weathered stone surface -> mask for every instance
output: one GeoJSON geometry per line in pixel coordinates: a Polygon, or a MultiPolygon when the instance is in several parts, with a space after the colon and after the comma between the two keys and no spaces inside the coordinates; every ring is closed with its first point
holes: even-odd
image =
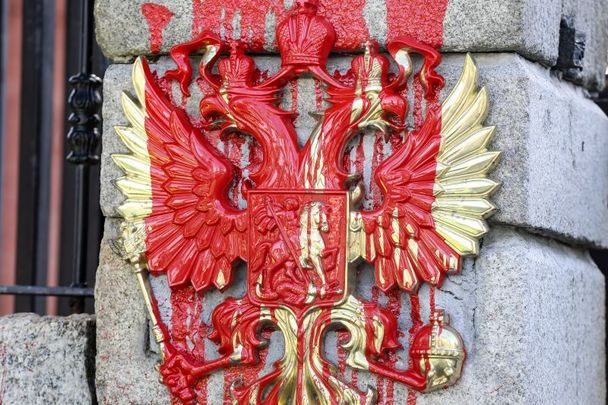
{"type": "Polygon", "coordinates": [[[97,272],[95,308],[97,319],[97,350],[95,379],[99,404],[168,404],[170,400],[164,386],[160,384],[158,374],[154,367],[159,361],[159,355],[150,350],[148,320],[143,300],[133,271],[125,262],[112,251],[108,241],[116,238],[116,220],[106,220],[105,232],[100,251],[100,265],[97,272]]]}
{"type": "MultiPolygon", "coordinates": [[[[453,277],[443,290],[450,290],[448,308],[453,315],[453,322],[463,334],[468,350],[468,362],[460,384],[445,391],[419,397],[419,404],[477,403],[492,404],[604,404],[606,395],[604,343],[605,339],[604,278],[585,252],[575,250],[555,242],[506,228],[495,227],[484,242],[481,256],[464,269],[462,277],[453,277]],[[463,319],[458,315],[461,309],[465,315],[463,319]]],[[[447,296],[438,292],[438,300],[447,296]]]]}
{"type": "Polygon", "coordinates": [[[33,314],[16,314],[0,318],[0,403],[8,405],[17,404],[92,404],[95,400],[94,371],[95,341],[95,317],[90,315],[74,315],[67,317],[43,317],[33,314]]]}
{"type": "MultiPolygon", "coordinates": [[[[567,247],[557,242],[506,227],[496,226],[485,240],[480,258],[467,261],[461,275],[450,277],[436,294],[437,306],[447,308],[452,324],[462,335],[468,351],[468,358],[462,379],[457,385],[439,393],[418,395],[418,404],[476,403],[502,404],[554,403],[559,404],[602,404],[605,398],[604,309],[604,278],[585,252],[567,247]]],[[[106,240],[102,249],[103,264],[98,275],[97,299],[99,304],[97,380],[99,401],[113,403],[167,403],[167,397],[162,386],[157,382],[153,367],[158,357],[148,352],[148,338],[143,307],[133,275],[107,247],[107,240],[113,237],[113,224],[106,229],[106,240]]],[[[233,286],[223,295],[214,290],[206,295],[202,320],[207,323],[214,307],[227,295],[240,296],[244,292],[241,274],[233,286]]],[[[367,300],[372,299],[373,272],[361,271],[357,279],[356,295],[367,300]]],[[[218,372],[209,379],[208,396],[210,403],[223,399],[224,373],[218,372]]],[[[411,325],[408,295],[402,294],[399,320],[401,330],[407,331],[411,325]]],[[[325,353],[332,362],[338,363],[336,336],[331,334],[326,338],[325,353]]],[[[268,359],[277,361],[283,352],[282,338],[273,336],[268,359]]],[[[170,311],[168,291],[158,286],[162,281],[154,283],[162,312],[170,311]]],[[[429,317],[429,289],[425,285],[420,292],[423,321],[429,317]]],[[[376,377],[358,372],[357,379],[360,389],[378,384],[376,377]]],[[[396,383],[393,398],[406,398],[408,389],[396,383]]],[[[210,342],[205,344],[205,352],[210,360],[217,356],[215,346],[210,342]]],[[[397,367],[407,368],[407,353],[403,351],[398,354],[397,367]]],[[[387,298],[380,292],[378,302],[387,305],[387,298]]],[[[380,403],[388,393],[385,381],[380,403]]],[[[348,369],[345,374],[348,381],[354,377],[348,369]]],[[[401,341],[407,349],[407,335],[401,341]]]]}
{"type": "Polygon", "coordinates": [[[559,39],[559,23],[561,2],[557,0],[542,1],[526,0],[488,1],[484,0],[449,0],[444,23],[444,52],[492,52],[509,51],[516,52],[532,60],[541,62],[548,65],[553,65],[557,59],[559,39]]]}
{"type": "MultiPolygon", "coordinates": [[[[498,167],[491,176],[504,184],[494,198],[500,210],[493,218],[494,222],[514,225],[576,243],[608,246],[608,165],[604,158],[608,153],[608,119],[594,103],[586,98],[580,89],[555,77],[545,69],[514,54],[475,54],[480,73],[480,82],[488,88],[490,99],[490,110],[487,123],[498,126],[493,148],[504,152],[498,167]]],[[[109,154],[126,151],[113,130],[114,125],[125,125],[126,121],[120,109],[119,96],[124,89],[130,89],[130,65],[112,65],[106,73],[104,89],[104,124],[101,205],[105,215],[116,216],[116,208],[123,198],[110,182],[123,174],[111,161],[109,154]]],[[[298,109],[302,112],[315,110],[316,99],[314,82],[310,79],[301,79],[298,84],[298,109]]],[[[445,95],[452,88],[462,69],[463,59],[462,55],[447,55],[441,69],[447,80],[445,95]]],[[[301,141],[306,139],[316,121],[307,114],[301,113],[296,123],[301,141]]],[[[193,96],[186,104],[191,115],[196,113],[201,94],[197,85],[191,88],[193,96]]],[[[264,57],[259,62],[264,69],[274,69],[279,64],[276,58],[264,57]]],[[[330,71],[348,66],[344,58],[330,61],[330,71]]],[[[172,64],[164,58],[158,66],[161,71],[172,64]]],[[[288,109],[292,97],[288,94],[284,99],[288,109]]]]}
{"type": "MultiPolygon", "coordinates": [[[[449,0],[442,24],[435,23],[438,6],[420,1],[421,7],[416,8],[417,15],[410,14],[411,2],[401,4],[397,1],[368,0],[355,2],[347,12],[327,1],[328,12],[337,15],[338,40],[348,49],[357,48],[369,37],[385,42],[392,32],[403,32],[435,42],[443,42],[443,52],[515,52],[551,67],[555,65],[558,57],[560,21],[562,17],[571,18],[576,29],[587,36],[583,71],[572,79],[595,90],[603,87],[608,45],[608,3],[601,0],[585,0],[583,4],[574,0],[563,1],[511,0],[502,1],[470,0],[449,0]],[[437,30],[439,39],[433,39],[437,30]]],[[[230,31],[256,48],[275,51],[275,27],[281,8],[274,10],[269,6],[266,13],[235,9],[214,1],[168,0],[162,4],[174,14],[162,32],[161,53],[167,53],[171,46],[191,39],[194,32],[201,32],[209,28],[218,30],[223,35],[230,31]],[[201,18],[212,12],[217,8],[225,10],[218,13],[217,26],[203,28],[201,18]]],[[[137,55],[151,53],[150,31],[148,23],[142,14],[141,6],[149,1],[98,0],[95,7],[96,17],[97,39],[105,54],[112,59],[126,61],[137,55]]],[[[289,8],[294,1],[284,1],[285,8],[289,8]]]]}

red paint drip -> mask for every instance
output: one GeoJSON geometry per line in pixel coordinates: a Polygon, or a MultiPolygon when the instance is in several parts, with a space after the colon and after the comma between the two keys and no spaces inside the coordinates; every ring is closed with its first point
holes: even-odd
{"type": "Polygon", "coordinates": [[[290,81],[291,95],[291,100],[292,106],[291,104],[291,109],[293,113],[297,113],[298,90],[298,80],[294,79],[290,81]]]}
{"type": "MultiPolygon", "coordinates": [[[[208,326],[201,321],[201,317],[204,303],[204,297],[196,293],[192,287],[184,287],[186,288],[173,289],[171,295],[172,316],[171,321],[172,326],[170,331],[172,344],[180,353],[190,353],[193,357],[202,363],[205,359],[205,340],[208,330],[208,326]]],[[[207,400],[207,378],[203,378],[197,382],[195,389],[198,403],[205,403],[207,400]]]]}
{"type": "Polygon", "coordinates": [[[254,82],[257,86],[265,81],[271,76],[268,70],[263,71],[257,68],[256,68],[254,72],[254,82]]]}
{"type": "MultiPolygon", "coordinates": [[[[416,292],[415,294],[410,294],[411,312],[411,317],[413,324],[409,331],[409,346],[411,346],[416,335],[419,330],[423,325],[421,314],[419,297],[416,292]]],[[[416,405],[416,391],[408,388],[407,405],[416,405]]],[[[412,359],[410,358],[408,363],[409,367],[412,367],[413,363],[412,359]]]]}
{"type": "Polygon", "coordinates": [[[351,383],[354,387],[358,388],[358,377],[359,373],[358,369],[353,369],[351,373],[351,383]]]}
{"type": "MultiPolygon", "coordinates": [[[[384,385],[385,383],[385,378],[377,375],[376,389],[377,395],[377,399],[378,403],[384,403],[385,389],[384,385]]],[[[371,302],[376,305],[378,305],[379,299],[379,293],[380,291],[378,287],[374,286],[372,289],[372,293],[371,302]]]]}
{"type": "MultiPolygon", "coordinates": [[[[234,28],[233,23],[238,12],[240,27],[240,38],[250,44],[250,48],[255,51],[263,50],[265,43],[266,17],[269,12],[274,13],[276,21],[281,21],[286,13],[283,0],[234,0],[230,2],[223,0],[192,0],[193,16],[192,36],[194,37],[207,30],[211,30],[217,34],[223,32],[226,39],[234,39],[234,28]]],[[[321,0],[319,7],[319,14],[326,16],[333,25],[336,32],[336,50],[351,50],[358,49],[369,38],[369,34],[363,12],[365,5],[365,0],[354,0],[347,2],[336,0],[321,0]]]]}
{"type": "MultiPolygon", "coordinates": [[[[206,96],[214,94],[214,90],[211,85],[200,77],[193,81],[202,93],[202,99],[206,96]]],[[[217,147],[219,140],[219,135],[220,131],[214,131],[205,130],[203,133],[214,147],[217,149],[217,147]],[[210,136],[210,133],[214,133],[214,136],[210,136]]],[[[195,117],[191,117],[194,126],[198,128],[202,128],[202,120],[199,116],[195,117]]]]}
{"type": "Polygon", "coordinates": [[[148,24],[150,40],[151,53],[156,54],[160,52],[163,40],[163,31],[171,19],[174,15],[166,6],[153,3],[146,3],[141,6],[141,11],[148,24]]]}
{"type": "Polygon", "coordinates": [[[321,111],[323,106],[323,90],[321,86],[321,82],[319,80],[315,79],[314,81],[315,85],[315,95],[316,107],[317,111],[321,111]]]}
{"type": "Polygon", "coordinates": [[[448,2],[448,0],[386,0],[387,13],[388,37],[389,42],[401,36],[406,35],[437,49],[441,48],[443,41],[443,23],[448,2]]]}
{"type": "Polygon", "coordinates": [[[433,316],[436,310],[436,304],[435,300],[436,292],[436,287],[431,285],[430,290],[429,303],[430,307],[430,311],[431,317],[433,316]]]}
{"type": "Polygon", "coordinates": [[[257,172],[261,169],[263,162],[263,150],[261,144],[257,140],[253,139],[249,147],[249,165],[248,167],[251,174],[257,172]]]}
{"type": "Polygon", "coordinates": [[[342,345],[348,342],[350,336],[349,332],[345,331],[337,331],[337,343],[338,365],[339,378],[344,378],[345,373],[346,369],[346,362],[347,352],[342,345]]]}
{"type": "Polygon", "coordinates": [[[196,37],[203,32],[209,30],[217,34],[224,33],[226,39],[241,39],[250,44],[250,48],[255,51],[260,51],[264,49],[266,16],[270,11],[274,12],[277,21],[282,20],[284,13],[283,0],[233,0],[229,2],[225,0],[192,0],[193,16],[192,36],[196,37]],[[234,38],[234,28],[233,24],[237,19],[237,12],[239,17],[240,29],[240,38],[234,38]]]}
{"type": "MultiPolygon", "coordinates": [[[[371,176],[374,180],[377,167],[382,163],[385,158],[384,147],[384,135],[381,131],[376,131],[375,136],[374,147],[372,159],[372,163],[371,176]]],[[[371,193],[373,197],[372,206],[373,209],[377,209],[381,207],[383,202],[383,193],[378,182],[372,181],[371,189],[372,189],[371,193]]]]}
{"type": "Polygon", "coordinates": [[[363,141],[363,136],[361,136],[358,143],[356,147],[356,155],[354,165],[355,165],[356,173],[360,174],[364,173],[363,172],[365,161],[365,157],[363,141]]]}
{"type": "MultiPolygon", "coordinates": [[[[238,16],[240,28],[240,39],[246,41],[254,51],[264,50],[265,42],[266,19],[269,12],[274,13],[276,21],[281,21],[286,13],[283,0],[233,0],[229,2],[222,0],[192,0],[193,22],[191,36],[195,37],[206,30],[224,34],[226,39],[234,39],[234,26],[238,16]]],[[[441,48],[443,41],[443,22],[447,6],[448,0],[386,0],[387,13],[388,42],[400,36],[407,35],[436,48],[441,48]]],[[[319,6],[319,14],[325,16],[333,25],[336,32],[336,40],[335,49],[339,51],[351,51],[359,48],[370,36],[364,14],[365,0],[352,0],[347,2],[340,0],[321,0],[319,6]]]]}
{"type": "Polygon", "coordinates": [[[416,75],[414,79],[414,104],[413,108],[414,126],[414,130],[419,130],[424,122],[423,105],[424,107],[424,88],[419,75],[416,75]]]}
{"type": "MultiPolygon", "coordinates": [[[[388,294],[388,307],[397,320],[401,313],[401,299],[402,291],[397,289],[392,289],[388,294]]],[[[394,381],[389,379],[387,382],[386,389],[385,401],[383,403],[386,405],[394,405],[394,381]]],[[[393,367],[396,363],[398,359],[395,352],[391,352],[389,356],[389,365],[393,367]]]]}
{"type": "Polygon", "coordinates": [[[412,390],[413,389],[408,389],[408,394],[406,404],[409,405],[416,405],[417,399],[416,391],[412,390]]]}
{"type": "MultiPolygon", "coordinates": [[[[204,296],[194,293],[194,309],[190,323],[195,324],[199,322],[198,326],[191,328],[190,339],[193,344],[192,354],[195,358],[205,360],[205,338],[208,334],[209,326],[202,322],[202,314],[204,307],[204,296]]],[[[208,382],[208,378],[202,378],[196,383],[195,391],[200,402],[207,401],[208,392],[207,388],[208,382]]]]}
{"type": "Polygon", "coordinates": [[[234,182],[229,191],[228,196],[233,206],[237,207],[242,188],[241,187],[243,179],[242,167],[242,160],[243,156],[242,151],[242,147],[246,141],[243,137],[239,136],[235,133],[231,133],[226,139],[225,144],[225,154],[232,164],[234,172],[234,182]]]}

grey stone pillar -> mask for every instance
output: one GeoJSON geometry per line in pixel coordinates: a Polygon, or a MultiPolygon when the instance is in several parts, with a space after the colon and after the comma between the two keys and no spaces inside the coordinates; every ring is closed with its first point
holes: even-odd
{"type": "MultiPolygon", "coordinates": [[[[483,242],[480,258],[467,261],[461,275],[450,278],[437,294],[437,305],[448,308],[454,326],[462,333],[469,355],[461,382],[447,390],[418,397],[418,404],[484,403],[527,404],[605,404],[606,395],[605,368],[605,320],[604,277],[587,254],[590,247],[608,248],[608,119],[589,97],[604,86],[608,45],[608,3],[603,0],[502,0],[449,0],[443,27],[444,61],[439,70],[446,78],[446,90],[453,86],[461,70],[464,52],[472,52],[480,71],[480,81],[489,91],[490,111],[487,123],[498,127],[492,149],[503,151],[501,162],[491,177],[503,183],[493,200],[500,210],[491,220],[492,229],[483,242]],[[586,46],[583,59],[577,62],[583,70],[567,68],[560,56],[560,25],[563,51],[568,44],[567,28],[586,46]]],[[[96,286],[97,336],[97,393],[100,403],[169,404],[169,398],[153,367],[160,358],[149,336],[148,320],[135,278],[128,266],[108,247],[117,234],[118,221],[116,209],[123,198],[111,181],[123,175],[110,159],[111,154],[126,151],[112,127],[127,124],[119,105],[121,91],[133,91],[129,80],[133,56],[151,53],[148,26],[141,12],[142,0],[97,0],[96,5],[97,39],[107,55],[116,62],[108,68],[104,80],[104,117],[101,205],[107,219],[96,286]]],[[[174,14],[162,32],[161,55],[165,55],[171,46],[190,39],[193,20],[192,0],[167,0],[162,3],[174,14]]],[[[384,0],[366,0],[369,35],[382,40],[387,34],[382,18],[384,0]]],[[[314,81],[304,78],[298,81],[298,108],[304,111],[315,110],[314,81]]],[[[210,403],[218,403],[223,394],[223,379],[221,375],[211,377],[208,387],[210,403]]],[[[279,64],[271,39],[267,41],[266,55],[258,58],[259,65],[271,70],[279,64]]],[[[314,122],[302,113],[297,123],[299,134],[305,137],[314,122]]],[[[202,93],[194,86],[186,109],[194,115],[202,93]]],[[[166,56],[160,56],[152,68],[163,71],[174,66],[166,56]]],[[[163,307],[168,307],[168,291],[159,283],[155,288],[163,307]]],[[[407,389],[395,384],[395,404],[407,397],[407,389]]],[[[273,38],[274,16],[269,13],[266,37],[273,38]]],[[[329,65],[344,68],[346,61],[336,55],[329,65]]],[[[376,382],[372,376],[359,375],[359,385],[376,382]]],[[[220,294],[213,292],[207,302],[219,301],[220,294]]],[[[371,281],[357,288],[364,294],[371,281]]],[[[288,93],[284,103],[292,103],[288,93]]],[[[227,293],[240,291],[238,286],[227,293]]]]}

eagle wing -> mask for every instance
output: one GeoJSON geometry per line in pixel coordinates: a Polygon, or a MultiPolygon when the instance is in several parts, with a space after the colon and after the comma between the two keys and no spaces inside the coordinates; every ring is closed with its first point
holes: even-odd
{"type": "Polygon", "coordinates": [[[223,289],[230,284],[233,262],[238,258],[246,259],[247,248],[246,237],[247,222],[245,212],[230,206],[226,194],[233,178],[231,163],[213,148],[198,129],[193,126],[184,110],[174,106],[160,88],[145,59],[139,58],[133,66],[132,78],[137,100],[123,92],[121,102],[130,126],[115,129],[130,154],[112,154],[113,159],[126,175],[116,180],[115,184],[127,198],[118,209],[123,218],[122,250],[129,259],[145,258],[151,273],[166,273],[171,287],[191,283],[198,291],[213,286],[223,289]]]}
{"type": "Polygon", "coordinates": [[[419,130],[410,134],[396,152],[376,169],[375,179],[384,193],[384,203],[378,210],[352,212],[350,224],[350,260],[361,257],[375,266],[376,285],[385,291],[396,284],[406,291],[415,291],[422,280],[434,285],[440,285],[446,273],[460,271],[461,256],[478,254],[478,239],[489,230],[484,219],[496,209],[488,198],[500,185],[486,177],[499,158],[499,152],[488,151],[487,147],[496,129],[483,125],[488,109],[487,92],[477,86],[477,69],[471,57],[467,54],[463,72],[455,88],[441,106],[430,109],[424,124],[419,130]]]}

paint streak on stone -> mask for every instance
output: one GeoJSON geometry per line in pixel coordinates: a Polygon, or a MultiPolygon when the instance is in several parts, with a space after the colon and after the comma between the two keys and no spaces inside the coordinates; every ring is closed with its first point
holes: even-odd
{"type": "Polygon", "coordinates": [[[163,42],[163,31],[171,19],[174,15],[166,6],[153,3],[146,3],[141,6],[141,12],[148,24],[150,39],[150,45],[152,53],[159,53],[163,42]]]}
{"type": "Polygon", "coordinates": [[[282,16],[284,11],[283,0],[260,0],[256,1],[244,0],[236,0],[227,5],[225,0],[192,0],[193,20],[192,33],[194,37],[208,30],[218,33],[223,33],[226,39],[241,39],[250,41],[252,50],[259,51],[264,50],[266,17],[267,13],[271,11],[277,16],[282,16]],[[239,21],[239,29],[235,30],[233,22],[236,16],[239,21]]]}
{"type": "Polygon", "coordinates": [[[387,13],[388,35],[387,41],[390,41],[402,35],[407,35],[436,48],[440,48],[443,43],[443,23],[448,2],[447,0],[386,0],[387,13]]]}

